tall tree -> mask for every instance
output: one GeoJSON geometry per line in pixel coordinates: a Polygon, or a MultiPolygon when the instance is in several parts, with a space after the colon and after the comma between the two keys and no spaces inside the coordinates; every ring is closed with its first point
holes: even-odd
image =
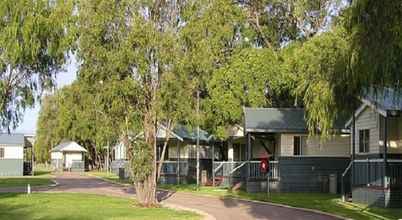
{"type": "Polygon", "coordinates": [[[66,60],[72,37],[69,25],[72,20],[72,1],[30,0],[4,0],[0,2],[0,111],[1,129],[8,129],[9,131],[17,126],[21,119],[22,113],[26,107],[33,105],[38,91],[53,85],[53,78],[55,74],[61,70],[66,60]]]}

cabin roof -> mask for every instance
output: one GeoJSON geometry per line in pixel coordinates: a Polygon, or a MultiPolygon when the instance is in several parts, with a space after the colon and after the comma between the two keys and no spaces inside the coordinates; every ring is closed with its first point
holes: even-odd
{"type": "Polygon", "coordinates": [[[300,108],[244,108],[245,126],[245,132],[278,133],[290,133],[294,132],[299,133],[303,133],[307,132],[307,127],[305,119],[305,113],[304,109],[300,108]]]}
{"type": "MultiPolygon", "coordinates": [[[[307,133],[308,131],[306,120],[305,118],[306,114],[304,108],[244,108],[245,126],[245,132],[262,133],[307,133]]],[[[344,126],[345,122],[345,118],[340,117],[334,121],[333,129],[344,133],[348,133],[344,126]]]]}
{"type": "Polygon", "coordinates": [[[15,134],[1,133],[0,136],[0,144],[3,145],[19,145],[23,146],[25,143],[24,135],[22,134],[15,134]]]}
{"type": "Polygon", "coordinates": [[[52,149],[51,148],[51,152],[86,152],[88,151],[77,143],[73,141],[65,141],[67,142],[63,142],[56,146],[52,149]]]}

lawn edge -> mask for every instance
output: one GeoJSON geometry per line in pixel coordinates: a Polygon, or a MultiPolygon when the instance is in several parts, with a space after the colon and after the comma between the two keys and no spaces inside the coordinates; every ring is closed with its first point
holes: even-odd
{"type": "Polygon", "coordinates": [[[102,177],[89,173],[83,173],[83,175],[97,178],[103,180],[103,181],[118,185],[124,186],[128,187],[126,186],[131,186],[131,184],[125,183],[123,183],[115,181],[102,177]]]}
{"type": "Polygon", "coordinates": [[[353,220],[352,218],[348,218],[338,215],[314,209],[305,208],[292,206],[284,204],[279,203],[275,203],[263,201],[246,199],[230,195],[223,196],[207,195],[197,193],[180,191],[168,190],[159,188],[158,190],[162,191],[173,192],[177,193],[177,192],[186,194],[190,194],[195,195],[207,197],[222,198],[232,199],[233,200],[249,202],[253,203],[269,205],[280,207],[293,209],[302,211],[311,212],[332,217],[344,220],[353,220]]]}
{"type": "Polygon", "coordinates": [[[172,209],[178,211],[187,211],[195,213],[201,216],[203,220],[216,220],[216,218],[210,214],[206,212],[202,211],[198,209],[190,208],[182,206],[175,204],[168,203],[162,202],[160,202],[160,204],[162,207],[172,209]]]}

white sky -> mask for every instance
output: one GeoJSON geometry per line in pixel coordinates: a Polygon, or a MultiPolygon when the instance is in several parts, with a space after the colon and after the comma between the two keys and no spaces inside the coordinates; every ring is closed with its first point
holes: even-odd
{"type": "MultiPolygon", "coordinates": [[[[14,132],[16,133],[35,134],[36,130],[37,120],[40,108],[40,103],[37,103],[35,107],[35,108],[30,109],[26,109],[26,113],[25,111],[24,116],[23,122],[20,125],[14,132]]],[[[77,69],[77,65],[76,61],[73,56],[72,58],[67,66],[66,71],[59,73],[56,77],[57,87],[60,88],[66,85],[68,85],[72,83],[76,78],[77,69]]]]}

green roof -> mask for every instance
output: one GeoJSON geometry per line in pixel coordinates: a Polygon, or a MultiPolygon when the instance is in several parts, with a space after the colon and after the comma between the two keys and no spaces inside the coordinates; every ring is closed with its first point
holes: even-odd
{"type": "MultiPolygon", "coordinates": [[[[177,125],[173,130],[174,133],[180,137],[185,140],[196,141],[197,139],[197,130],[196,128],[192,128],[184,125],[177,125]]],[[[201,142],[208,142],[212,140],[212,136],[207,132],[201,129],[200,130],[200,134],[199,138],[201,142]]]]}

